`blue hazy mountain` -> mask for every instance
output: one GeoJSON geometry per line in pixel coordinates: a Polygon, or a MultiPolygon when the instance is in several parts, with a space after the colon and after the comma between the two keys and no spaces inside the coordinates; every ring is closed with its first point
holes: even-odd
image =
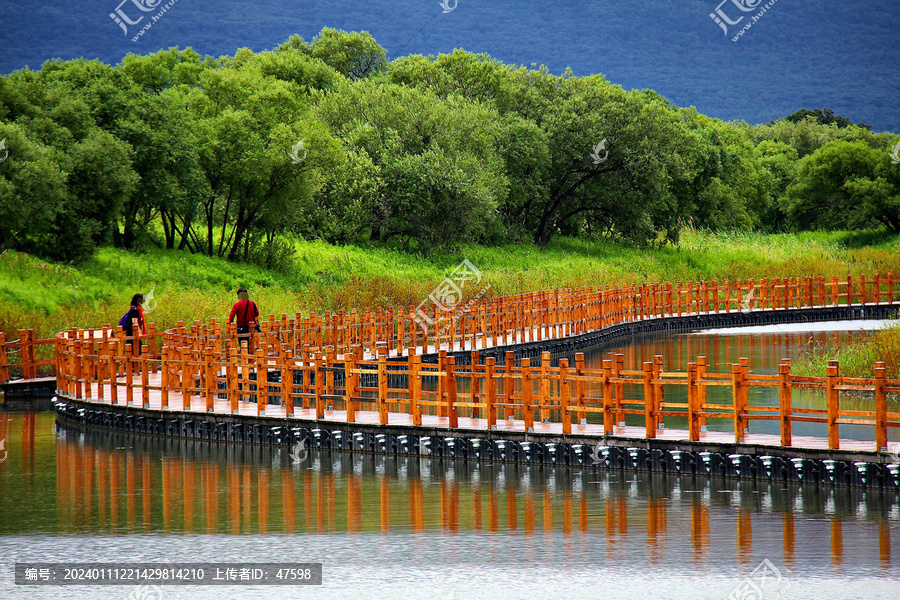
{"type": "Polygon", "coordinates": [[[88,57],[115,64],[128,52],[144,54],[172,46],[191,47],[202,54],[233,54],[237,48],[270,49],[297,32],[308,41],[323,27],[369,31],[393,58],[412,53],[435,54],[459,48],[485,53],[508,63],[545,65],[556,74],[570,67],[576,75],[598,73],[626,88],[653,88],[680,106],[695,105],[700,112],[727,120],[742,119],[753,124],[783,117],[800,108],[830,108],[854,121],[871,124],[874,131],[900,131],[900,4],[895,0],[872,0],[866,3],[835,0],[724,0],[645,1],[629,0],[557,0],[553,2],[445,0],[448,13],[437,0],[124,0],[89,0],[82,2],[53,2],[46,0],[5,0],[0,6],[0,71],[7,73],[26,66],[37,69],[46,59],[88,57]],[[118,9],[131,21],[143,20],[135,25],[118,26],[109,15],[118,9]],[[724,29],[709,16],[718,9],[729,21],[741,21],[724,29]],[[135,42],[131,39],[165,6],[165,12],[135,42]],[[752,25],[734,42],[733,38],[748,22],[752,25]]]}

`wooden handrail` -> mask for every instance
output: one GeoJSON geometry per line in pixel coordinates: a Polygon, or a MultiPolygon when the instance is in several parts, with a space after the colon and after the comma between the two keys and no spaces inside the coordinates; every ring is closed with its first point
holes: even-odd
{"type": "MultiPolygon", "coordinates": [[[[749,362],[743,358],[727,373],[712,373],[702,356],[684,372],[663,372],[661,356],[633,370],[625,370],[621,354],[598,369],[585,369],[583,355],[577,356],[574,365],[551,366],[548,354],[533,364],[528,358],[515,365],[510,352],[502,363],[488,364],[478,358],[479,349],[577,335],[628,322],[688,315],[870,304],[900,304],[900,283],[887,273],[873,278],[822,277],[650,284],[639,286],[569,288],[478,300],[459,312],[443,313],[431,305],[422,328],[411,311],[401,307],[340,311],[261,320],[261,333],[238,337],[235,324],[196,321],[159,333],[151,323],[147,333],[128,338],[121,329],[69,330],[55,336],[59,392],[71,397],[115,403],[149,402],[150,390],[158,390],[167,408],[179,395],[188,407],[192,398],[207,411],[215,411],[217,397],[230,397],[229,412],[237,411],[242,399],[254,400],[261,415],[271,397],[290,410],[314,408],[319,420],[330,407],[347,411],[347,420],[353,422],[359,410],[375,409],[380,423],[387,424],[393,411],[407,412],[417,424],[428,412],[446,418],[453,428],[461,416],[485,418],[488,427],[505,418],[523,418],[526,427],[534,427],[534,420],[563,422],[564,432],[587,421],[588,413],[601,413],[605,432],[613,435],[629,415],[642,415],[647,437],[653,437],[668,417],[687,416],[691,440],[699,439],[711,419],[730,419],[736,442],[743,440],[752,420],[779,420],[783,445],[790,445],[792,421],[826,422],[830,447],[839,447],[839,427],[849,419],[873,421],[879,449],[886,448],[886,428],[900,426],[886,411],[886,395],[900,391],[900,381],[886,380],[882,369],[871,378],[841,378],[836,367],[818,378],[794,377],[787,362],[780,366],[778,376],[751,375],[749,362]],[[794,389],[824,389],[828,399],[826,409],[817,414],[791,404],[794,389]],[[872,393],[875,405],[871,411],[841,411],[841,393],[872,393]],[[779,406],[751,407],[749,389],[755,387],[778,387],[779,406]],[[732,405],[707,405],[706,394],[709,386],[732,387],[732,405]],[[664,400],[665,387],[686,386],[688,403],[678,406],[664,400]],[[471,365],[455,364],[448,352],[471,351],[471,365]],[[439,353],[438,365],[423,363],[418,353],[439,353]],[[626,398],[626,383],[642,392],[626,398]]],[[[7,365],[8,349],[16,344],[27,349],[44,340],[6,343],[0,336],[0,376],[7,365]]]]}
{"type": "MultiPolygon", "coordinates": [[[[111,404],[133,404],[138,397],[149,408],[149,390],[159,390],[169,404],[180,394],[186,408],[201,403],[205,411],[215,412],[215,400],[221,393],[230,396],[229,415],[242,398],[256,402],[258,414],[264,414],[270,397],[285,407],[288,416],[294,416],[294,408],[314,407],[317,419],[325,418],[326,402],[338,410],[347,410],[350,423],[361,409],[376,410],[380,424],[389,424],[391,414],[406,413],[420,425],[423,413],[446,417],[449,429],[458,427],[460,416],[485,415],[486,429],[497,422],[496,410],[501,406],[506,418],[520,418],[533,429],[536,414],[546,421],[562,423],[565,434],[588,413],[600,413],[610,435],[620,433],[626,415],[641,415],[647,436],[652,438],[667,417],[688,417],[689,440],[698,441],[703,435],[701,428],[710,420],[732,421],[736,443],[744,441],[752,421],[775,420],[780,423],[782,445],[790,446],[793,421],[826,424],[830,448],[839,449],[841,424],[872,424],[879,450],[887,450],[887,427],[900,427],[900,414],[887,412],[886,394],[900,392],[900,380],[886,380],[883,363],[876,363],[873,378],[841,378],[837,364],[830,364],[825,377],[792,378],[790,362],[783,361],[776,376],[750,375],[747,358],[734,363],[730,374],[709,372],[704,356],[689,364],[687,372],[661,372],[662,356],[644,364],[641,371],[622,370],[622,354],[605,361],[601,371],[570,368],[567,359],[555,367],[543,360],[535,366],[525,357],[518,365],[509,360],[499,364],[492,358],[469,365],[456,365],[454,358],[443,352],[437,365],[423,364],[417,355],[388,362],[384,353],[375,359],[362,359],[358,352],[340,360],[333,352],[265,355],[261,348],[253,355],[234,343],[217,354],[208,346],[194,358],[186,347],[172,344],[173,338],[166,333],[160,356],[136,355],[127,347],[123,357],[118,355],[116,346],[127,341],[116,337],[101,345],[89,336],[79,335],[60,347],[64,395],[111,404]],[[826,408],[812,409],[792,406],[791,399],[794,389],[810,389],[811,384],[826,391],[826,408]],[[780,402],[777,406],[751,406],[749,388],[778,386],[780,402]],[[872,395],[872,410],[840,409],[841,391],[872,395]],[[712,384],[732,387],[732,404],[707,404],[701,391],[712,384]],[[686,386],[688,403],[661,402],[665,386],[686,386]],[[633,384],[641,393],[625,396],[625,384],[633,384]],[[601,391],[599,396],[588,397],[578,386],[601,391]],[[151,385],[149,379],[154,367],[164,373],[151,385]],[[103,400],[108,389],[110,401],[103,400]]],[[[583,365],[583,354],[578,353],[574,364],[583,365]]]]}

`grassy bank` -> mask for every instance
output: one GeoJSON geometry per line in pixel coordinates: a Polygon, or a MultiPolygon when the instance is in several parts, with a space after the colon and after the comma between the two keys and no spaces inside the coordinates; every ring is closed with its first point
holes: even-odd
{"type": "Polygon", "coordinates": [[[887,379],[900,379],[900,320],[897,323],[877,332],[863,340],[850,343],[827,350],[823,347],[814,347],[796,360],[792,367],[792,373],[796,375],[821,377],[825,371],[829,360],[839,360],[839,374],[846,377],[873,377],[873,366],[876,361],[885,361],[887,379]]]}
{"type": "Polygon", "coordinates": [[[106,248],[84,263],[63,266],[13,252],[0,254],[0,328],[14,338],[21,327],[34,327],[40,337],[73,326],[86,327],[118,322],[134,292],[153,293],[147,318],[166,328],[178,321],[227,317],[237,286],[247,286],[265,314],[385,305],[416,305],[465,257],[484,274],[481,284],[466,289],[473,294],[489,284],[488,296],[573,286],[810,275],[900,273],[900,237],[879,234],[811,233],[793,235],[713,234],[685,231],[680,246],[639,250],[601,241],[560,238],[543,250],[525,243],[499,247],[467,246],[456,252],[422,257],[382,247],[334,246],[318,241],[296,241],[294,262],[289,269],[270,270],[175,251],[129,252],[106,248]]]}

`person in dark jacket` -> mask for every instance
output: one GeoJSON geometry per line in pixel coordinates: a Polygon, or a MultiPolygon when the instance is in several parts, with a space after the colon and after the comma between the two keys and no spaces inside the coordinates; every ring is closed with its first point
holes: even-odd
{"type": "MultiPolygon", "coordinates": [[[[139,334],[147,334],[142,307],[144,300],[143,294],[137,293],[132,297],[130,308],[119,322],[128,338],[134,336],[133,321],[137,320],[139,330],[139,334]]],[[[133,355],[140,355],[141,351],[140,340],[131,340],[133,355]]]]}
{"type": "Polygon", "coordinates": [[[236,320],[237,324],[237,331],[238,335],[245,336],[250,333],[251,326],[255,327],[258,332],[260,330],[258,324],[259,310],[255,302],[249,299],[249,295],[246,288],[238,288],[237,294],[239,299],[233,306],[228,319],[229,324],[236,320]]]}

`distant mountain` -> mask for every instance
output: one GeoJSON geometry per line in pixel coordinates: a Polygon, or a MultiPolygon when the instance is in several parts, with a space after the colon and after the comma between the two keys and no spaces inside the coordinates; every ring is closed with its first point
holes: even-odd
{"type": "Polygon", "coordinates": [[[473,52],[486,52],[507,63],[544,64],[556,74],[570,66],[576,75],[599,73],[624,88],[653,88],[680,106],[695,105],[700,112],[723,119],[759,123],[786,116],[802,108],[827,107],[855,122],[871,123],[873,131],[900,131],[900,12],[896,0],[872,0],[863,5],[835,0],[724,0],[691,0],[652,2],[632,0],[556,0],[550,2],[447,0],[381,0],[91,0],[72,4],[39,0],[6,0],[0,7],[0,72],[7,73],[25,66],[36,68],[49,58],[90,57],[116,64],[128,51],[142,54],[172,46],[191,47],[203,54],[232,54],[239,46],[259,50],[272,48],[295,32],[309,40],[323,27],[370,31],[392,58],[410,53],[435,54],[461,47],[473,52]],[[148,22],[152,25],[135,41],[131,41],[148,22]],[[110,18],[119,9],[121,26],[110,18]],[[717,11],[722,27],[709,17],[717,11]]]}

